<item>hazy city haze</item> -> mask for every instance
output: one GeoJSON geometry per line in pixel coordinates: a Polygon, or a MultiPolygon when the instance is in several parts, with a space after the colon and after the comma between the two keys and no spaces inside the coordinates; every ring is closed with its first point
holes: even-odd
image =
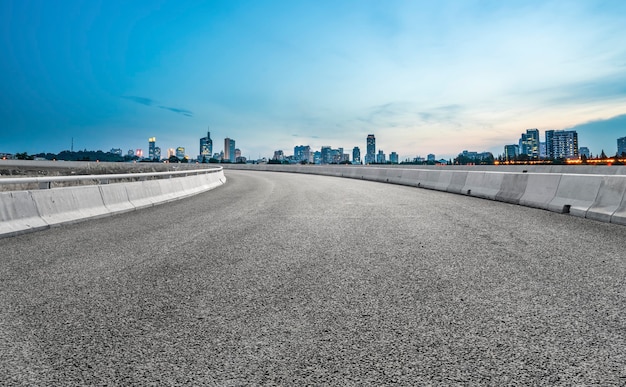
{"type": "Polygon", "coordinates": [[[453,157],[464,149],[502,153],[503,145],[515,143],[526,128],[578,130],[580,145],[589,147],[592,153],[616,153],[616,138],[626,136],[626,1],[439,1],[147,1],[4,1],[0,2],[0,85],[0,152],[58,152],[69,148],[73,137],[75,149],[147,148],[147,138],[155,136],[162,149],[184,146],[191,157],[198,155],[198,140],[210,129],[218,153],[225,137],[235,138],[244,157],[270,157],[277,148],[288,152],[298,144],[364,149],[367,133],[376,133],[378,149],[398,152],[401,159],[432,153],[444,158],[453,157]]]}

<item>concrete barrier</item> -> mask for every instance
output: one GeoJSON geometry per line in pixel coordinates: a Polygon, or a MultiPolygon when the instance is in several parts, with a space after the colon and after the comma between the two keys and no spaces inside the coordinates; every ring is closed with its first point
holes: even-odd
{"type": "Polygon", "coordinates": [[[528,182],[528,173],[512,173],[510,174],[505,174],[500,185],[500,189],[496,195],[495,200],[515,204],[519,204],[520,199],[526,190],[528,182]]]}
{"type": "Polygon", "coordinates": [[[44,229],[50,226],[45,222],[41,218],[35,202],[32,197],[30,191],[17,191],[15,192],[0,192],[0,236],[14,236],[32,230],[32,231],[44,229]]]}
{"type": "Polygon", "coordinates": [[[486,199],[495,200],[498,193],[500,192],[504,175],[500,173],[486,172],[473,172],[468,174],[465,185],[463,188],[463,192],[468,195],[486,199]]]}
{"type": "Polygon", "coordinates": [[[48,190],[30,191],[33,199],[36,204],[39,214],[42,220],[51,226],[61,224],[72,223],[78,220],[103,216],[108,213],[101,196],[100,191],[98,186],[81,186],[73,187],[57,188],[53,190],[48,190]]]}
{"type": "Polygon", "coordinates": [[[520,205],[544,209],[548,210],[549,203],[553,200],[556,194],[562,174],[557,174],[533,173],[528,175],[528,180],[525,191],[519,200],[520,205]]]}
{"type": "Polygon", "coordinates": [[[99,186],[104,205],[110,213],[120,213],[135,210],[134,205],[130,201],[124,184],[107,184],[99,186]]]}
{"type": "Polygon", "coordinates": [[[451,171],[452,176],[449,184],[446,190],[448,192],[459,194],[466,194],[464,190],[469,172],[465,171],[451,171]]]}
{"type": "Polygon", "coordinates": [[[565,175],[561,177],[557,191],[554,198],[548,205],[548,209],[555,212],[564,213],[569,213],[576,216],[585,217],[588,209],[593,205],[597,197],[603,177],[596,175],[565,175]]]}
{"type": "Polygon", "coordinates": [[[209,190],[225,183],[226,179],[222,170],[213,173],[174,178],[99,185],[86,185],[30,191],[22,191],[0,192],[0,237],[13,236],[21,233],[30,232],[58,225],[76,222],[87,219],[100,217],[163,203],[209,190]]]}
{"type": "MultiPolygon", "coordinates": [[[[604,176],[602,179],[597,196],[594,202],[587,211],[585,217],[606,222],[611,222],[613,215],[620,207],[624,199],[626,191],[626,179],[622,176],[604,176]]],[[[618,220],[619,216],[614,219],[618,220]]]]}

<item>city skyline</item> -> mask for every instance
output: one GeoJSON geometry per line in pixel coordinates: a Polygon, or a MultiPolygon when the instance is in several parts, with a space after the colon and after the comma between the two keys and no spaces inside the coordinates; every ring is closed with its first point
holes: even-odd
{"type": "Polygon", "coordinates": [[[615,139],[626,136],[626,22],[626,3],[617,1],[424,2],[351,0],[339,2],[167,1],[146,4],[119,2],[27,2],[8,0],[0,3],[0,47],[5,56],[0,63],[0,152],[61,152],[74,143],[74,149],[145,148],[145,138],[156,136],[164,150],[181,146],[190,151],[197,148],[198,133],[210,123],[214,139],[236,138],[247,158],[270,157],[274,150],[307,144],[316,149],[329,144],[351,150],[368,133],[377,133],[377,148],[396,151],[402,159],[433,153],[442,158],[453,158],[462,148],[498,154],[525,129],[578,131],[580,146],[588,147],[593,154],[615,152],[615,139]]]}

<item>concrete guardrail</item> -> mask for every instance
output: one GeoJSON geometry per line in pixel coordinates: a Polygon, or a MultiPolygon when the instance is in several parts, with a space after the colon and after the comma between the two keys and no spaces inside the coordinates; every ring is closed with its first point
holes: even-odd
{"type": "Polygon", "coordinates": [[[42,177],[6,178],[0,179],[0,184],[22,184],[37,183],[41,189],[0,192],[0,237],[6,237],[88,219],[101,217],[152,206],[197,194],[218,187],[226,182],[222,167],[207,169],[164,172],[42,177]],[[53,183],[66,182],[85,182],[94,180],[100,184],[52,188],[53,183]],[[113,180],[122,180],[126,182],[109,183],[113,180]]]}
{"type": "Polygon", "coordinates": [[[240,169],[314,174],[344,177],[405,185],[436,190],[494,200],[552,211],[600,221],[626,225],[626,167],[545,166],[466,167],[460,168],[449,167],[421,168],[382,167],[374,166],[351,166],[275,165],[271,164],[249,165],[234,164],[224,166],[228,169],[240,169]]]}

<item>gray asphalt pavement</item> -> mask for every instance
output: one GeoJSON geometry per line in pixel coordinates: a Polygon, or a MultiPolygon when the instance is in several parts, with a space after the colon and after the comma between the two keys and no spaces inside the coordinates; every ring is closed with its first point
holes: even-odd
{"type": "Polygon", "coordinates": [[[355,180],[319,176],[227,170],[227,185],[194,197],[145,210],[0,240],[0,384],[5,385],[383,385],[625,385],[626,377],[626,227],[502,203],[420,189],[355,180]]]}

